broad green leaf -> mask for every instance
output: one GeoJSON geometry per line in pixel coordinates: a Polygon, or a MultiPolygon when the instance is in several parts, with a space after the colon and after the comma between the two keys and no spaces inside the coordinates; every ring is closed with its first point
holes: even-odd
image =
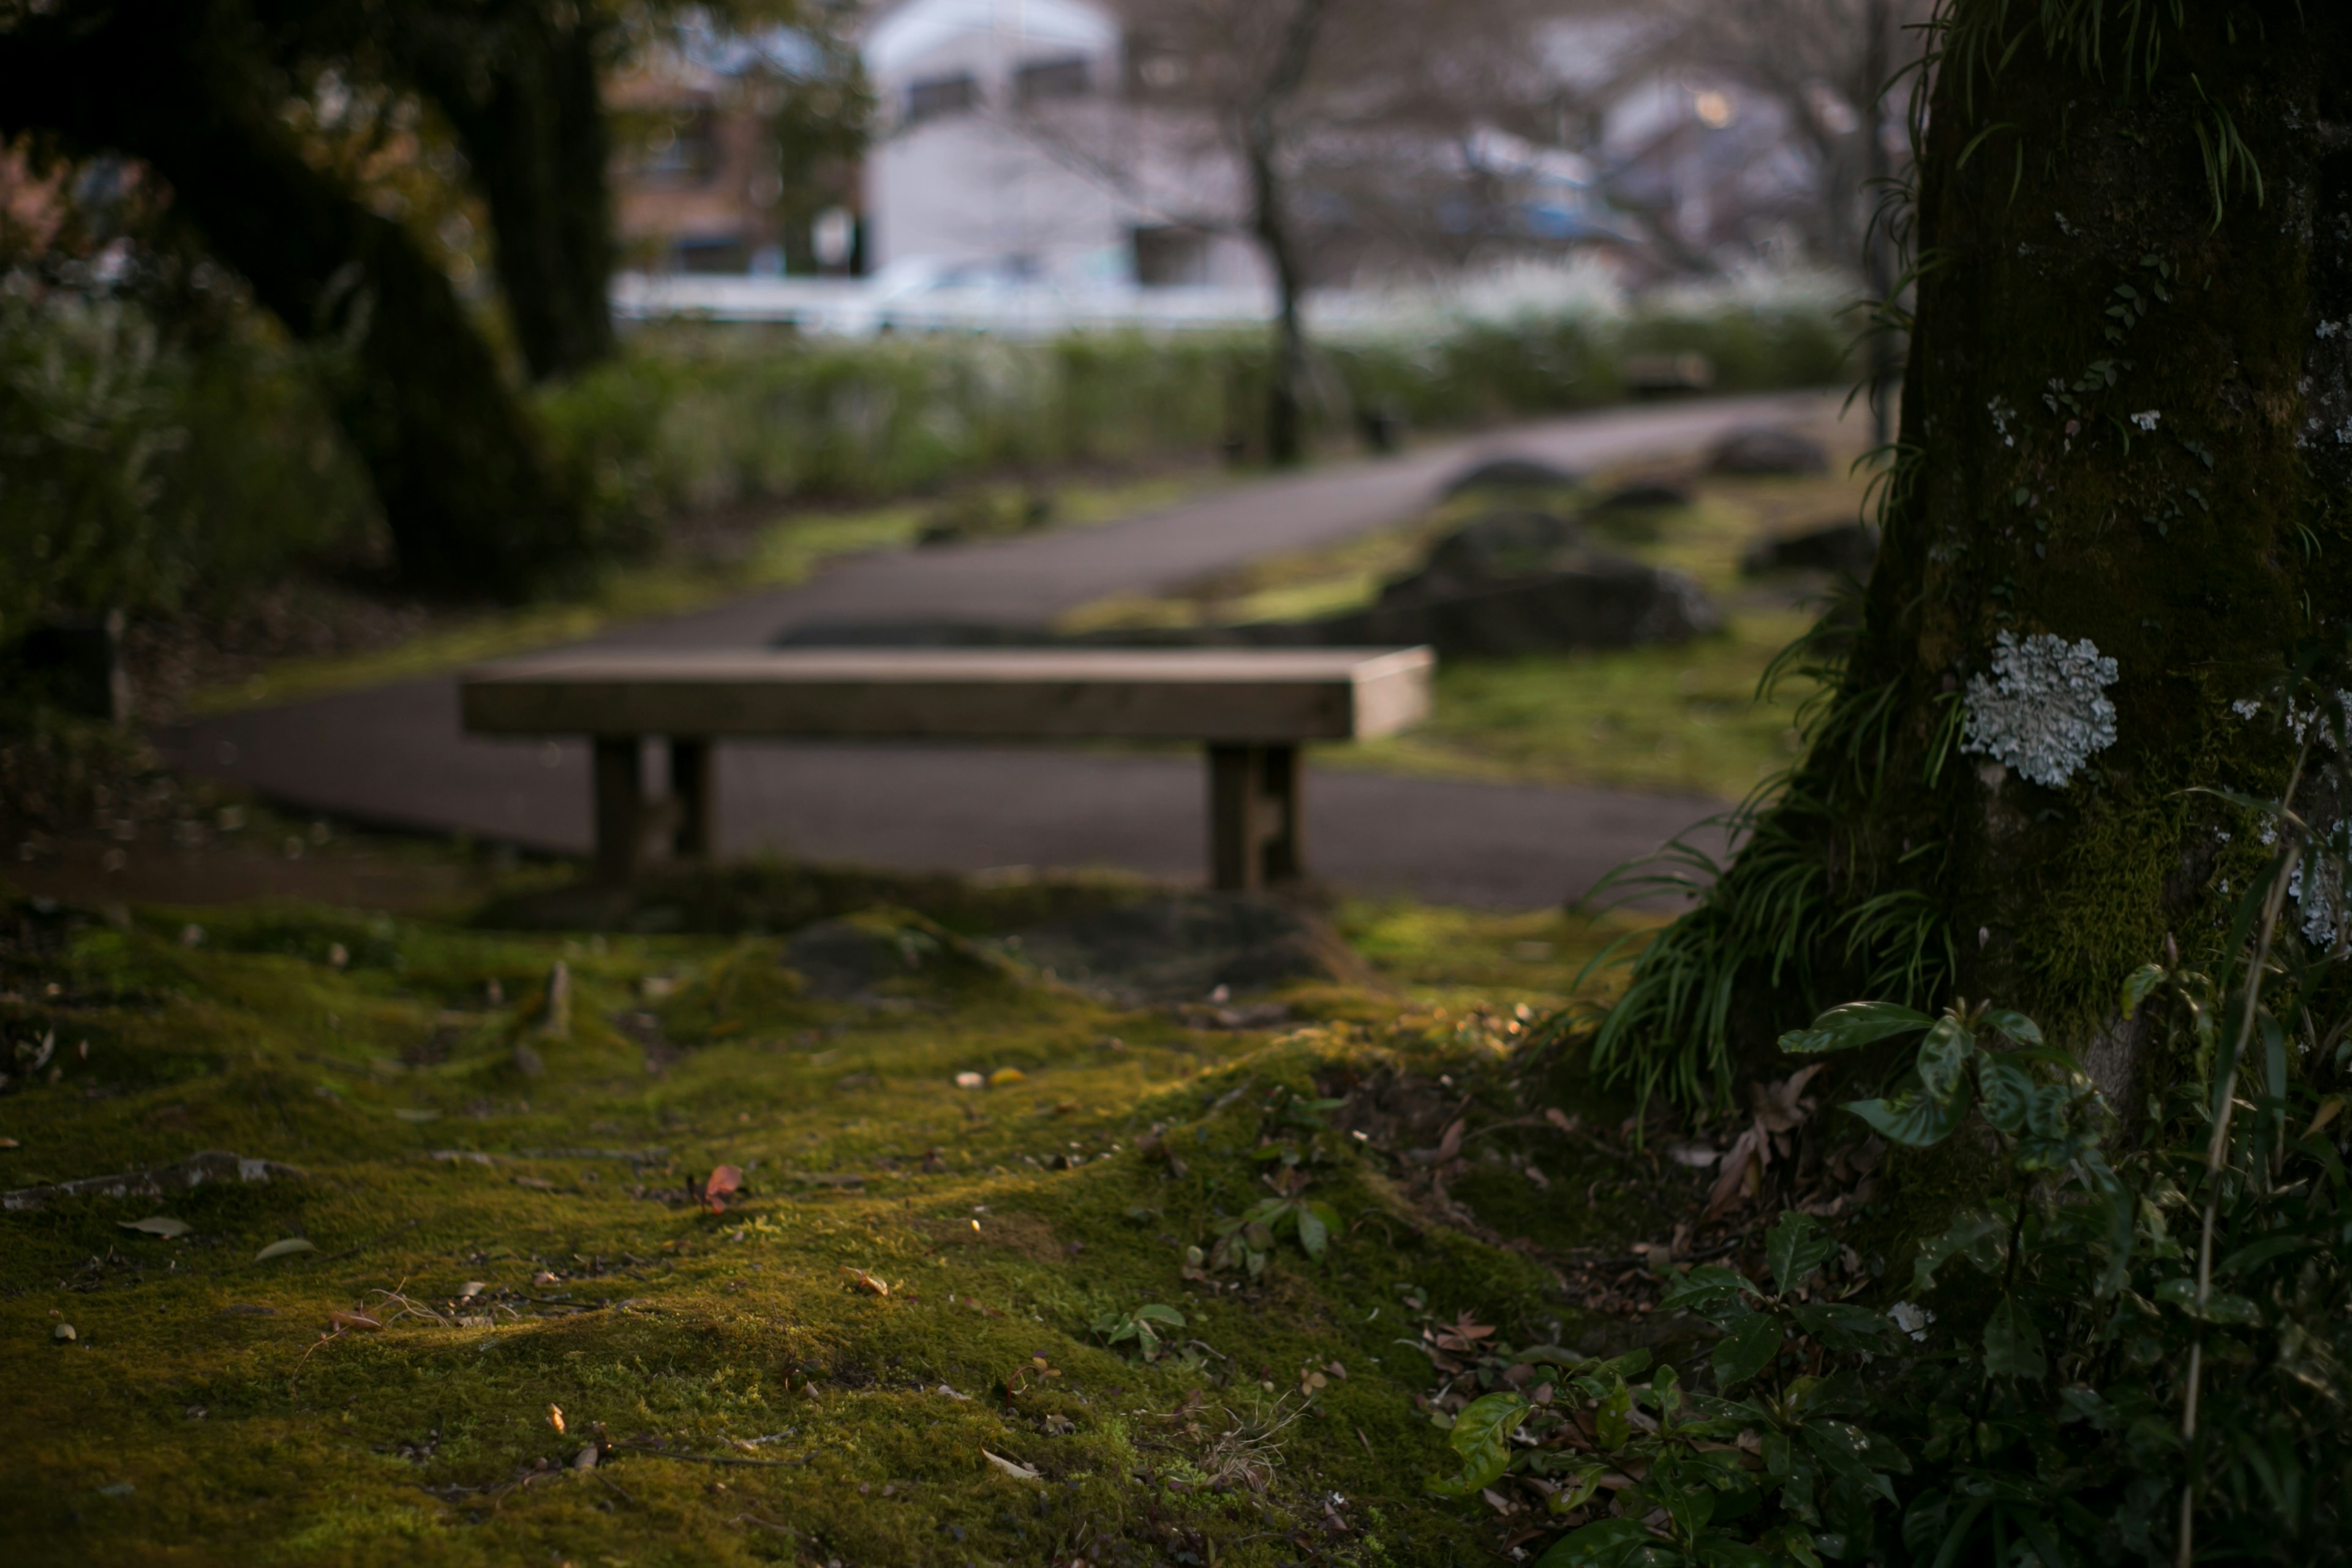
{"type": "Polygon", "coordinates": [[[2225,1275],[2233,1275],[2273,1258],[2318,1244],[2319,1238],[2311,1235],[2285,1234],[2268,1237],[2231,1252],[2215,1265],[2216,1272],[2225,1275]]]}
{"type": "Polygon", "coordinates": [[[2002,1055],[1986,1053],[1979,1058],[1978,1078],[1982,1110],[1987,1121],[2002,1132],[2015,1134],[2024,1127],[2034,1087],[2032,1076],[2014,1061],[2002,1055]]]}
{"type": "Polygon", "coordinates": [[[1668,1288],[1660,1302],[1660,1310],[1706,1311],[1737,1302],[1743,1295],[1757,1293],[1753,1285],[1738,1271],[1717,1265],[1696,1266],[1668,1288]]]}
{"type": "Polygon", "coordinates": [[[2200,1312],[2196,1302],[2196,1287],[2194,1279],[2184,1278],[2162,1282],[2155,1291],[2156,1300],[2179,1307],[2191,1317],[2206,1322],[2231,1325],[2257,1325],[2261,1321],[2261,1313],[2255,1303],[2243,1296],[2220,1291],[2210,1292],[2200,1312]]]}
{"type": "Polygon", "coordinates": [[[2027,1310],[2013,1297],[2005,1297],[1995,1308],[1987,1324],[1984,1340],[1986,1371],[1989,1374],[2037,1380],[2046,1375],[2047,1364],[2042,1338],[2027,1310]]]}
{"type": "Polygon", "coordinates": [[[1790,1315],[1801,1329],[1833,1351],[1849,1352],[1882,1348],[1893,1340],[1896,1331],[1882,1314],[1850,1304],[1819,1302],[1790,1307],[1790,1315]]]}
{"type": "Polygon", "coordinates": [[[309,1251],[316,1250],[315,1244],[304,1237],[289,1237],[267,1246],[256,1255],[254,1261],[258,1263],[309,1251]]]}
{"type": "Polygon", "coordinates": [[[2035,1136],[2047,1140],[2062,1140],[2068,1134],[2066,1112],[2075,1096],[2064,1086],[2052,1084],[2040,1086],[2028,1100],[2027,1125],[2035,1136]]]}
{"type": "Polygon", "coordinates": [[[1315,1210],[1314,1206],[1302,1205],[1297,1211],[1297,1237],[1302,1248],[1309,1258],[1319,1260],[1323,1256],[1328,1243],[1328,1230],[1325,1221],[1315,1210]]]}
{"type": "Polygon", "coordinates": [[[1186,1320],[1180,1310],[1162,1304],[1150,1304],[1139,1308],[1134,1316],[1139,1320],[1180,1328],[1185,1326],[1186,1320]]]}
{"type": "Polygon", "coordinates": [[[1779,1294],[1785,1297],[1835,1256],[1836,1243],[1826,1233],[1818,1219],[1797,1211],[1784,1211],[1766,1237],[1766,1257],[1779,1294]]]}
{"type": "Polygon", "coordinates": [[[1928,1147],[1941,1142],[1958,1127],[1969,1107],[1969,1097],[1965,1092],[1955,1094],[1950,1100],[1940,1103],[1914,1093],[1891,1099],[1848,1102],[1843,1107],[1890,1141],[1909,1147],[1928,1147]]]}
{"type": "Polygon", "coordinates": [[[120,1227],[168,1238],[177,1237],[190,1233],[194,1227],[183,1220],[166,1215],[154,1215],[133,1221],[117,1222],[120,1227]]]}
{"type": "Polygon", "coordinates": [[[1751,1312],[1736,1323],[1714,1350],[1711,1362],[1718,1387],[1727,1390],[1757,1375],[1769,1364],[1780,1346],[1783,1332],[1777,1318],[1769,1313],[1751,1312]]]}
{"type": "Polygon", "coordinates": [[[1650,1402],[1663,1419],[1670,1419],[1680,1408],[1683,1403],[1677,1373],[1672,1363],[1663,1363],[1654,1371],[1649,1388],[1650,1402]]]}
{"type": "Polygon", "coordinates": [[[1889,1037],[1929,1028],[1934,1022],[1928,1016],[1897,1005],[1875,1002],[1843,1004],[1819,1016],[1808,1028],[1788,1032],[1780,1037],[1780,1048],[1790,1053],[1824,1053],[1859,1048],[1889,1037]]]}
{"type": "Polygon", "coordinates": [[[1768,1532],[1762,1539],[1765,1547],[1778,1551],[1801,1568],[1823,1568],[1822,1561],[1815,1550],[1809,1531],[1799,1525],[1790,1524],[1768,1532]]]}
{"type": "Polygon", "coordinates": [[[1529,1401],[1517,1392],[1501,1392],[1482,1396],[1456,1415],[1448,1440],[1462,1459],[1464,1468],[1458,1477],[1432,1479],[1427,1484],[1431,1492],[1448,1497],[1467,1497],[1494,1483],[1509,1467],[1508,1440],[1531,1407],[1529,1401]]]}
{"type": "Polygon", "coordinates": [[[1968,1065],[1977,1049],[1974,1038],[1957,1019],[1948,1016],[1937,1020],[1920,1045],[1915,1063],[1926,1097],[1938,1102],[1952,1100],[1960,1086],[1968,1065]]]}
{"type": "Polygon", "coordinates": [[[1710,1531],[1698,1543],[1696,1561],[1705,1568],[1775,1568],[1777,1558],[1763,1551],[1710,1531]]]}
{"type": "Polygon", "coordinates": [[[1651,1547],[1665,1545],[1660,1538],[1654,1536],[1639,1520],[1619,1517],[1587,1524],[1554,1543],[1537,1562],[1535,1568],[1635,1568],[1651,1561],[1651,1547]]]}
{"type": "Polygon", "coordinates": [[[1632,1388],[1621,1382],[1600,1400],[1595,1417],[1596,1437],[1603,1448],[1613,1451],[1622,1447],[1630,1438],[1632,1430],[1630,1417],[1633,1403],[1632,1388]]]}
{"type": "Polygon", "coordinates": [[[1846,1423],[1817,1420],[1805,1423],[1798,1430],[1804,1443],[1832,1475],[1855,1488],[1881,1495],[1889,1504],[1897,1501],[1890,1481],[1864,1458],[1871,1439],[1846,1423]]]}
{"type": "Polygon", "coordinates": [[[2168,972],[2162,965],[2151,963],[2143,966],[2127,977],[2122,988],[2121,1007],[2123,1016],[2128,1021],[2142,1004],[2162,985],[2168,977],[2168,972]]]}
{"type": "Polygon", "coordinates": [[[2044,1037],[2037,1024],[2024,1015],[2009,1009],[1990,1008],[1982,1015],[1979,1021],[1984,1026],[1993,1029],[2021,1046],[2038,1047],[2044,1044],[2044,1037]]]}
{"type": "Polygon", "coordinates": [[[1568,1474],[1567,1482],[1546,1500],[1549,1511],[1558,1514],[1565,1514],[1582,1507],[1596,1495],[1602,1479],[1610,1473],[1611,1468],[1595,1462],[1574,1467],[1568,1474]]]}
{"type": "Polygon", "coordinates": [[[1620,1376],[1628,1378],[1637,1376],[1648,1369],[1652,1362],[1652,1353],[1647,1348],[1639,1348],[1628,1352],[1604,1363],[1605,1369],[1620,1376]]]}

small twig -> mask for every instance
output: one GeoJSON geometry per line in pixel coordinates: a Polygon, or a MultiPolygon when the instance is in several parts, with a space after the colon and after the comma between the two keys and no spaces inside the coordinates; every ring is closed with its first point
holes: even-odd
{"type": "Polygon", "coordinates": [[[729,1523],[750,1523],[762,1528],[790,1535],[797,1535],[796,1531],[790,1526],[771,1521],[747,1511],[735,1516],[729,1523]]]}
{"type": "Polygon", "coordinates": [[[615,1444],[616,1450],[658,1458],[685,1461],[768,1468],[793,1468],[806,1466],[807,1458],[765,1459],[745,1457],[696,1454],[673,1451],[639,1444],[615,1444]]]}
{"type": "Polygon", "coordinates": [[[614,1492],[632,1507],[639,1506],[635,1497],[606,1476],[599,1469],[591,1469],[588,1473],[601,1483],[614,1492]]]}

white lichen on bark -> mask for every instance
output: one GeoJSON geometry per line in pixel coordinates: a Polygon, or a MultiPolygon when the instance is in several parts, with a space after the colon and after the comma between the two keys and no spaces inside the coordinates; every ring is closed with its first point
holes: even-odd
{"type": "Polygon", "coordinates": [[[2021,639],[2005,630],[1997,637],[1990,674],[1971,677],[1965,694],[1963,751],[1989,756],[2039,785],[2063,789],[2090,757],[2116,741],[2116,709],[2103,692],[2119,678],[2116,661],[2101,654],[2089,638],[2074,643],[2043,632],[2021,639]]]}

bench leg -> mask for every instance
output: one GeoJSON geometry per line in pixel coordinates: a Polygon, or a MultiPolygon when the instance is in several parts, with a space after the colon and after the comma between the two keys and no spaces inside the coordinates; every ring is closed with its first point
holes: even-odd
{"type": "Polygon", "coordinates": [[[1209,752],[1212,887],[1220,890],[1252,890],[1299,879],[1304,873],[1299,783],[1301,768],[1295,745],[1257,746],[1211,744],[1209,752]]]}
{"type": "Polygon", "coordinates": [[[672,828],[672,855],[677,860],[698,860],[709,858],[715,851],[716,827],[715,763],[713,743],[705,739],[672,739],[669,742],[670,796],[675,804],[672,828]]]}
{"type": "Polygon", "coordinates": [[[634,875],[646,826],[646,806],[641,776],[642,746],[639,737],[598,737],[593,739],[594,861],[597,879],[607,883],[626,883],[634,875]]]}

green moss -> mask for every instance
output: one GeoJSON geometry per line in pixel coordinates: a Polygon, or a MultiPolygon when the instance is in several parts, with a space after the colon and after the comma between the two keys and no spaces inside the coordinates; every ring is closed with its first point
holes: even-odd
{"type": "MultiPolygon", "coordinates": [[[[58,1039],[54,1067],[0,1100],[0,1182],[11,1188],[142,1167],[216,1147],[299,1166],[304,1178],[131,1199],[85,1198],[0,1215],[0,1341],[14,1345],[1,1525],[22,1563],[207,1560],[229,1542],[255,1562],[972,1563],[1288,1561],[1331,1491],[1350,1499],[1333,1561],[1396,1564],[1463,1560],[1486,1544],[1479,1514],[1421,1492],[1444,1446],[1412,1402],[1429,1369],[1399,1345],[1398,1283],[1418,1283],[1433,1312],[1525,1324],[1555,1315],[1549,1278],[1527,1258],[1420,1219],[1350,1139],[1279,1121],[1279,1106],[1335,1082],[1446,1073],[1507,1110],[1516,1016],[1430,1003],[1516,967],[1545,1006],[1591,933],[1541,920],[1356,908],[1342,916],[1416,999],[1322,984],[1291,994],[1300,1023],[1281,1036],[1192,1031],[1160,1013],[1116,1013],[990,963],[866,1005],[813,1000],[781,966],[771,938],[530,933],[298,908],[141,912],[121,929],[15,905],[0,955],[0,1037],[58,1039]],[[1257,1285],[1211,1293],[1183,1277],[1181,1250],[1261,1194],[1260,1140],[1281,1131],[1346,1223],[1320,1267],[1287,1243],[1257,1285]],[[1205,1490],[1215,1436],[1335,1360],[1348,1368],[1287,1430],[1265,1492],[1205,1490]],[[1150,1300],[1179,1306],[1202,1349],[1146,1365],[1104,1348],[1090,1325],[1150,1300]],[[724,1163],[746,1171],[748,1194],[716,1215],[686,1202],[686,1183],[724,1163]],[[558,959],[572,977],[571,1028],[546,1032],[542,982],[558,959]],[[1198,1387],[1209,1394],[1203,1441],[1160,1417],[1198,1387]],[[596,1425],[621,1446],[591,1474],[566,1468],[596,1425]],[[118,1228],[160,1211],[194,1226],[177,1240],[118,1228]],[[371,1312],[383,1329],[320,1338],[336,1310],[371,1312]],[[316,1249],[264,1263],[255,1254],[290,1235],[316,1249]],[[1136,1144],[1156,1124],[1183,1171],[1136,1144]],[[982,1449],[1037,1468],[1039,1482],[1002,1474],[982,1449]],[[955,1074],[1020,1072],[976,1091],[955,1074]]],[[[1601,1187],[1594,1209],[1547,1201],[1512,1164],[1468,1175],[1505,1231],[1567,1247],[1629,1218],[1599,1167],[1552,1175],[1601,1187]]]]}

